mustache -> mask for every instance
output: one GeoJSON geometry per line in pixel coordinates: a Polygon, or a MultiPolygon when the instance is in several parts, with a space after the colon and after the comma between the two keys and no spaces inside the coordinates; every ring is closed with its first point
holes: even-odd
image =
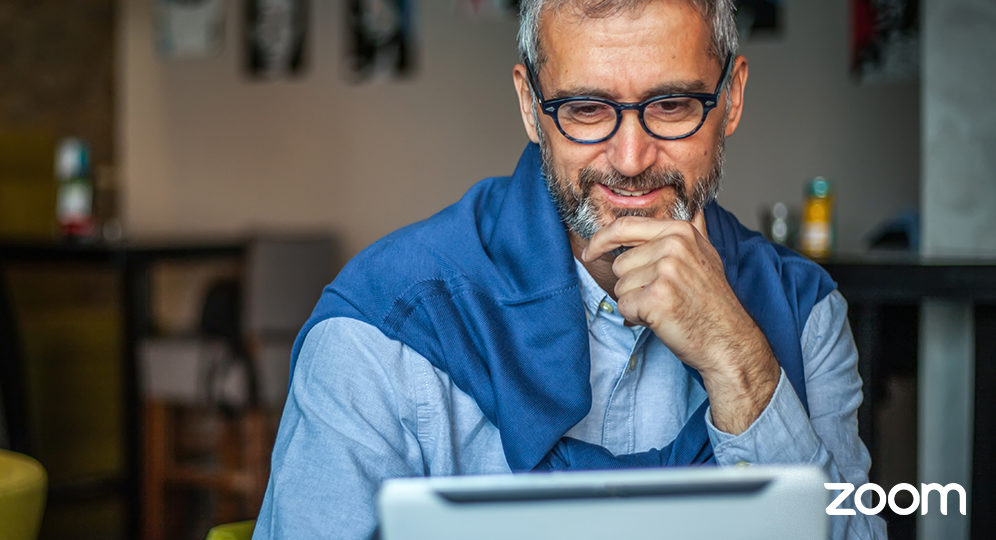
{"type": "Polygon", "coordinates": [[[616,171],[603,172],[590,167],[586,167],[579,172],[578,180],[580,191],[583,196],[587,195],[596,183],[612,188],[623,189],[630,191],[645,191],[668,187],[674,188],[677,198],[685,199],[685,179],[683,174],[675,168],[669,168],[649,170],[634,176],[625,176],[616,171]]]}

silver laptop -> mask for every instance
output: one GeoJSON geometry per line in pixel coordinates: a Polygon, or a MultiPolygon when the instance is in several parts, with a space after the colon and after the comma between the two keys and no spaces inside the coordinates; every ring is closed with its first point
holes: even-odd
{"type": "Polygon", "coordinates": [[[824,488],[825,473],[817,467],[757,467],[704,467],[586,472],[534,473],[530,474],[393,479],[385,482],[377,497],[382,539],[387,540],[451,540],[484,539],[543,540],[566,538],[573,540],[616,539],[762,539],[781,538],[826,540],[830,525],[825,511],[831,494],[824,488]]]}

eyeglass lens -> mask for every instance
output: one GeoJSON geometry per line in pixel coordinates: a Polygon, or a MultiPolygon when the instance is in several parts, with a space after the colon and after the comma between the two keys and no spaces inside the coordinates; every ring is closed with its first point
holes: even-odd
{"type": "MultiPolygon", "coordinates": [[[[559,126],[570,138],[582,141],[595,141],[609,136],[616,127],[618,111],[609,104],[596,101],[579,100],[564,103],[558,108],[557,115],[559,126]]],[[[670,97],[660,99],[647,104],[644,110],[643,119],[647,129],[656,136],[668,138],[685,136],[694,131],[703,118],[703,106],[700,100],[684,97],[670,97]]]]}

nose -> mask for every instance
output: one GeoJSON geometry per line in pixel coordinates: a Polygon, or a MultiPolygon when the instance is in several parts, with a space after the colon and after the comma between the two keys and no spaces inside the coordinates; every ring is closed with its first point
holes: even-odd
{"type": "Polygon", "coordinates": [[[622,111],[622,119],[619,128],[614,136],[608,140],[607,158],[616,171],[626,176],[636,176],[651,167],[657,160],[657,149],[656,140],[644,130],[640,122],[636,111],[622,111]]]}

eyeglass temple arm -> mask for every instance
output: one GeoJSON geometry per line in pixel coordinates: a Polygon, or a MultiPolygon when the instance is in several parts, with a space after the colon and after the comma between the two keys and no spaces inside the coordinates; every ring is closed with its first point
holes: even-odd
{"type": "Polygon", "coordinates": [[[732,52],[728,54],[725,64],[724,62],[724,70],[720,81],[717,86],[715,93],[717,101],[727,83],[732,72],[732,65],[734,61],[734,55],[732,52]]]}
{"type": "Polygon", "coordinates": [[[541,105],[545,100],[543,96],[531,64],[528,59],[523,59],[523,63],[526,69],[528,82],[533,92],[534,96],[541,105]]]}

